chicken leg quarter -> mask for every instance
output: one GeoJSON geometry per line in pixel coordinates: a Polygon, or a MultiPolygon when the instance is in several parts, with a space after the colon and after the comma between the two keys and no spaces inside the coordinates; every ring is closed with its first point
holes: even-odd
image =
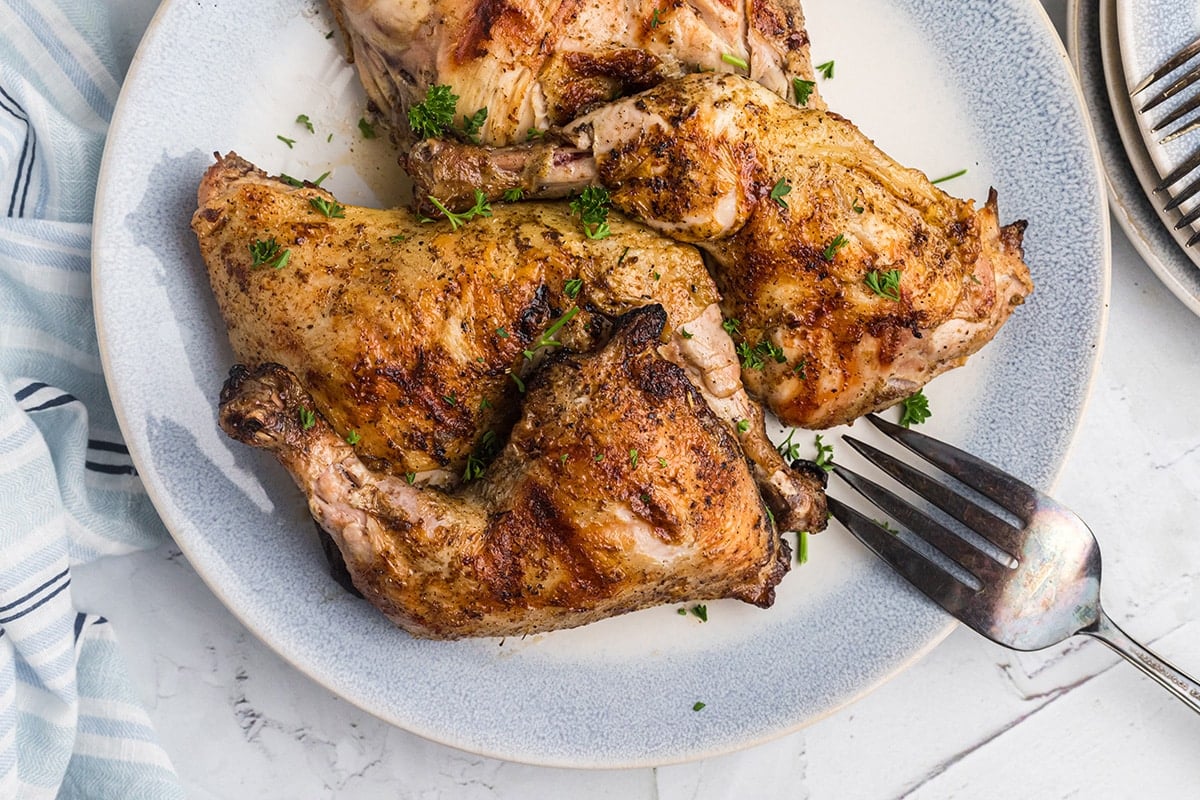
{"type": "Polygon", "coordinates": [[[655,352],[665,317],[660,306],[648,306],[617,320],[610,343],[591,356],[562,351],[552,354],[530,380],[520,420],[485,477],[450,493],[371,471],[321,416],[307,417],[315,403],[292,374],[279,365],[235,369],[221,394],[220,425],[233,438],[273,453],[307,496],[312,515],[335,540],[358,590],[393,621],[415,635],[434,638],[518,635],[575,626],[656,604],[734,597],[764,607],[772,604],[775,586],[788,569],[789,553],[764,506],[733,434],[707,407],[682,371],[655,352]]]}
{"type": "Polygon", "coordinates": [[[696,243],[710,258],[710,269],[722,293],[721,307],[736,338],[746,387],[789,425],[818,429],[844,423],[910,395],[936,375],[961,363],[991,339],[1033,288],[1022,250],[1024,222],[1000,227],[994,192],[982,209],[944,193],[919,172],[896,164],[844,118],[825,110],[798,108],[754,82],[732,75],[700,74],[666,81],[642,93],[607,104],[577,119],[561,132],[572,147],[526,149],[523,164],[515,147],[494,151],[459,143],[428,140],[406,158],[422,197],[433,195],[452,203],[477,187],[493,195],[518,186],[528,194],[557,194],[560,165],[569,164],[572,186],[586,176],[610,190],[614,207],[679,241],[696,243]],[[505,167],[485,172],[491,183],[478,187],[479,165],[494,155],[505,167]]]}

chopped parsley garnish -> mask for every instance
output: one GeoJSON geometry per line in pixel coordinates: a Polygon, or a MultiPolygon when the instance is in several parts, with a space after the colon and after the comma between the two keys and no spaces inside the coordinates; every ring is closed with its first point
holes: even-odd
{"type": "Polygon", "coordinates": [[[743,70],[749,71],[749,65],[746,60],[732,53],[722,53],[721,60],[725,63],[743,70]]]}
{"type": "Polygon", "coordinates": [[[793,373],[795,373],[800,380],[806,380],[807,378],[806,371],[807,363],[806,359],[801,359],[793,368],[793,373]]]}
{"type": "Polygon", "coordinates": [[[861,214],[865,211],[864,207],[860,205],[860,201],[856,198],[852,204],[852,208],[855,213],[861,214]]]}
{"type": "Polygon", "coordinates": [[[535,127],[530,127],[527,131],[526,136],[527,141],[537,138],[541,138],[545,132],[535,127]]]}
{"type": "Polygon", "coordinates": [[[355,430],[351,430],[345,437],[345,441],[352,446],[356,445],[361,441],[361,437],[359,433],[355,430]]]}
{"type": "Polygon", "coordinates": [[[410,485],[414,485],[416,477],[416,472],[406,472],[405,475],[406,482],[410,485]]]}
{"type": "Polygon", "coordinates": [[[437,85],[429,88],[424,100],[412,106],[407,113],[411,130],[420,138],[434,138],[442,136],[446,130],[453,126],[455,108],[458,98],[452,91],[450,85],[437,85]]]}
{"type": "Polygon", "coordinates": [[[967,169],[964,168],[956,172],[931,181],[932,184],[936,185],[962,176],[967,173],[967,169]]]}
{"type": "Polygon", "coordinates": [[[488,217],[492,216],[492,211],[485,194],[480,189],[474,189],[475,201],[473,206],[465,212],[459,213],[452,212],[444,203],[432,195],[428,195],[428,200],[438,209],[451,224],[452,230],[456,230],[477,216],[488,217]]]}
{"type": "Polygon", "coordinates": [[[488,112],[486,107],[482,107],[476,111],[473,115],[463,117],[463,133],[472,142],[478,143],[478,135],[487,119],[488,112]]]}
{"type": "Polygon", "coordinates": [[[797,432],[795,428],[792,428],[783,442],[779,444],[776,448],[780,454],[789,464],[800,459],[799,444],[793,441],[794,436],[797,432]]]}
{"type": "Polygon", "coordinates": [[[699,711],[706,707],[705,703],[700,701],[696,701],[692,707],[692,709],[695,713],[699,711]]]}
{"type": "Polygon", "coordinates": [[[577,298],[583,286],[583,282],[581,278],[572,278],[565,282],[563,291],[566,296],[572,299],[577,298]]]}
{"type": "Polygon", "coordinates": [[[252,257],[252,267],[267,265],[275,269],[280,269],[287,265],[290,258],[290,249],[282,249],[274,237],[270,237],[267,241],[257,240],[248,246],[252,257]]]}
{"type": "Polygon", "coordinates": [[[932,415],[929,406],[927,397],[923,394],[923,390],[919,389],[916,393],[904,399],[901,404],[902,408],[902,414],[899,424],[907,428],[914,424],[920,424],[928,420],[932,415]]]}
{"type": "Polygon", "coordinates": [[[834,76],[835,63],[833,59],[822,64],[815,66],[815,70],[819,73],[826,79],[832,79],[834,76]]]}
{"type": "Polygon", "coordinates": [[[793,190],[787,178],[780,178],[773,187],[770,192],[770,199],[774,200],[781,207],[786,209],[789,207],[787,202],[783,198],[793,190]]]}
{"type": "Polygon", "coordinates": [[[799,78],[793,78],[792,85],[796,103],[801,106],[806,106],[816,85],[815,81],[810,81],[799,78]]]}
{"type": "Polygon", "coordinates": [[[901,270],[893,269],[881,274],[876,270],[869,271],[865,277],[864,282],[871,291],[883,298],[895,301],[900,301],[900,293],[899,286],[901,278],[901,270]]]}
{"type": "Polygon", "coordinates": [[[796,555],[798,564],[802,565],[808,562],[809,536],[809,531],[801,531],[797,533],[797,548],[796,555]]]}
{"type": "Polygon", "coordinates": [[[659,9],[655,8],[653,11],[650,23],[650,27],[653,29],[656,28],[661,24],[660,13],[659,9]]]}
{"type": "Polygon", "coordinates": [[[319,197],[313,197],[309,201],[312,208],[323,215],[328,218],[345,218],[344,207],[336,201],[329,201],[319,197]]]}
{"type": "Polygon", "coordinates": [[[315,180],[312,182],[314,186],[320,187],[321,183],[331,175],[331,171],[326,171],[315,180]]]}
{"type": "Polygon", "coordinates": [[[736,424],[737,431],[740,433],[746,433],[750,427],[750,423],[748,419],[739,419],[736,424]]]}
{"type": "Polygon", "coordinates": [[[526,385],[522,380],[516,373],[510,372],[509,374],[511,378],[517,386],[519,392],[523,394],[526,390],[526,385]]]}
{"type": "Polygon", "coordinates": [[[815,445],[817,449],[816,457],[812,461],[827,472],[833,471],[833,446],[824,444],[822,435],[818,433],[815,437],[815,445]]]}
{"type": "Polygon", "coordinates": [[[723,320],[722,324],[722,328],[731,336],[740,334],[740,321],[736,318],[728,318],[723,320]]]}
{"type": "Polygon", "coordinates": [[[358,127],[364,139],[374,139],[377,135],[373,125],[364,118],[360,118],[358,122],[358,127]]]}
{"type": "Polygon", "coordinates": [[[287,145],[289,149],[292,149],[294,145],[296,140],[286,137],[282,135],[277,135],[277,139],[281,141],[287,145]]]}
{"type": "Polygon", "coordinates": [[[307,408],[301,407],[298,412],[299,420],[303,429],[308,430],[315,426],[315,413],[307,408]]]}
{"type": "Polygon", "coordinates": [[[306,128],[309,133],[315,133],[314,127],[309,117],[305,114],[301,114],[297,116],[295,121],[306,128]]]}
{"type": "Polygon", "coordinates": [[[521,200],[523,197],[523,189],[519,187],[514,187],[505,190],[502,196],[505,201],[510,202],[515,202],[521,200]]]}
{"type": "Polygon", "coordinates": [[[662,457],[658,457],[657,460],[660,468],[665,468],[669,465],[666,459],[662,457]]]}
{"type": "Polygon", "coordinates": [[[688,609],[691,614],[696,617],[702,622],[707,622],[708,618],[706,605],[701,604],[699,605],[694,605],[689,609],[688,609]]]}
{"type": "Polygon", "coordinates": [[[483,475],[490,460],[495,456],[499,449],[499,445],[496,435],[493,431],[489,430],[483,433],[473,452],[468,456],[466,466],[462,478],[465,483],[478,478],[483,475]]]}
{"type": "Polygon", "coordinates": [[[832,262],[837,252],[846,246],[849,242],[844,234],[839,233],[825,248],[822,253],[822,258],[827,262],[832,262]]]}
{"type": "Polygon", "coordinates": [[[524,350],[525,358],[531,360],[536,352],[542,348],[559,347],[563,344],[554,338],[558,331],[572,319],[579,311],[579,307],[573,307],[565,313],[552,325],[542,333],[537,342],[529,349],[524,350]]]}
{"type": "Polygon", "coordinates": [[[396,244],[403,243],[407,237],[403,234],[396,234],[389,237],[388,241],[396,244]]]}
{"type": "Polygon", "coordinates": [[[631,468],[636,469],[639,459],[639,453],[637,449],[631,449],[629,452],[629,457],[631,468]]]}
{"type": "Polygon", "coordinates": [[[495,328],[496,335],[501,338],[505,339],[509,338],[510,334],[502,327],[495,328]]]}
{"type": "Polygon", "coordinates": [[[752,347],[745,341],[738,343],[736,351],[741,361],[742,369],[753,369],[762,370],[765,366],[767,358],[781,364],[786,362],[786,356],[781,347],[768,340],[763,340],[752,347]]]}
{"type": "Polygon", "coordinates": [[[691,339],[695,336],[684,328],[680,328],[680,335],[685,339],[691,339]]]}
{"type": "Polygon", "coordinates": [[[605,238],[611,234],[607,220],[608,215],[611,204],[611,199],[608,191],[602,187],[596,186],[588,186],[575,198],[570,201],[571,213],[580,217],[585,235],[590,239],[596,240],[605,238]]]}

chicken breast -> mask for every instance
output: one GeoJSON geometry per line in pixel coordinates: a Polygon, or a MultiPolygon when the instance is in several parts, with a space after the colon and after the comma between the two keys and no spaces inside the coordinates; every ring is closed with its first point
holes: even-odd
{"type": "Polygon", "coordinates": [[[220,424],[232,438],[272,452],[307,496],[312,515],[333,538],[359,591],[402,628],[421,637],[506,636],[571,627],[657,604],[733,597],[764,607],[772,604],[775,586],[788,569],[789,553],[759,496],[744,457],[727,427],[713,415],[683,372],[655,352],[666,317],[660,306],[649,306],[617,320],[610,343],[590,356],[562,350],[552,354],[530,379],[519,421],[484,477],[452,493],[411,485],[402,478],[373,472],[315,409],[318,405],[290,372],[278,365],[235,369],[221,394],[220,424]]]}
{"type": "MultiPolygon", "coordinates": [[[[380,112],[405,150],[416,140],[407,114],[435,85],[448,85],[458,100],[454,126],[462,130],[465,118],[486,110],[486,119],[474,135],[484,144],[499,145],[523,142],[553,126],[565,124],[592,107],[697,69],[722,72],[740,71],[785,98],[794,96],[793,79],[814,87],[803,16],[798,0],[705,0],[690,3],[635,0],[614,3],[597,0],[407,0],[330,0],[371,103],[380,112]]],[[[807,102],[820,107],[820,95],[814,91],[807,102]]]]}

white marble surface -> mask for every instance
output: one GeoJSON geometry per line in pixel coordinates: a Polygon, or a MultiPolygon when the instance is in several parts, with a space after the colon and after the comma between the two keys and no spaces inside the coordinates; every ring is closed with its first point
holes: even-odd
{"type": "MultiPolygon", "coordinates": [[[[380,722],[328,692],[283,662],[242,627],[208,590],[172,544],[154,551],[102,562],[76,570],[74,592],[80,607],[105,614],[116,628],[141,696],[191,797],[518,798],[545,797],[701,800],[755,796],[843,800],[847,798],[1186,798],[1200,795],[1200,759],[1195,758],[1200,718],[1097,643],[1082,640],[1033,655],[1009,652],[960,629],[914,667],[850,707],[799,732],[748,751],[690,764],[648,769],[589,772],[533,767],[478,757],[429,742],[380,722]]],[[[1200,505],[1200,426],[1195,422],[1200,391],[1200,321],[1164,289],[1114,225],[1112,301],[1107,341],[1092,396],[1055,494],[1087,518],[1101,542],[1105,569],[1104,596],[1107,610],[1126,630],[1193,674],[1200,673],[1200,535],[1193,522],[1200,505]]],[[[119,39],[132,47],[156,0],[113,0],[123,11],[119,39]]],[[[1061,30],[1066,2],[1044,0],[1061,30]]]]}

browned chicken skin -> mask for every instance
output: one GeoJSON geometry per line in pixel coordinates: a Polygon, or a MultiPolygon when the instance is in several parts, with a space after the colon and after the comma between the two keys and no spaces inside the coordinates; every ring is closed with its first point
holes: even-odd
{"type": "MultiPolygon", "coordinates": [[[[614,206],[676,240],[697,243],[711,258],[712,272],[723,294],[722,309],[736,327],[744,384],[788,425],[817,429],[844,423],[910,395],[937,374],[961,363],[990,339],[1032,288],[1021,245],[1024,222],[1000,228],[994,193],[983,209],[945,194],[919,172],[893,162],[848,121],[831,112],[798,108],[752,82],[736,76],[709,74],[672,79],[636,96],[612,102],[578,119],[562,132],[575,148],[568,154],[531,150],[523,167],[511,147],[503,153],[508,168],[483,190],[494,194],[516,185],[533,194],[557,185],[556,165],[571,163],[570,182],[576,187],[591,168],[593,180],[610,189],[614,206]]],[[[422,191],[454,202],[474,175],[456,174],[462,163],[483,158],[481,147],[429,141],[409,154],[408,165],[422,191]]]]}
{"type": "Polygon", "coordinates": [[[296,188],[268,176],[233,154],[219,159],[203,179],[193,223],[236,358],[246,364],[279,363],[296,375],[319,411],[373,469],[426,482],[453,485],[479,471],[516,418],[523,384],[541,358],[564,344],[583,351],[602,338],[612,317],[653,302],[664,307],[669,329],[660,346],[664,355],[684,368],[714,412],[738,436],[779,525],[788,530],[821,530],[825,521],[823,495],[814,478],[788,468],[766,437],[761,408],[746,397],[733,348],[722,330],[717,293],[696,251],[613,215],[610,238],[590,241],[565,206],[550,204],[496,204],[490,217],[476,218],[456,230],[446,221],[424,223],[404,209],[379,210],[339,205],[331,194],[312,185],[296,188]],[[274,255],[257,265],[252,248],[275,242],[274,255]]]}
{"type": "MultiPolygon", "coordinates": [[[[414,142],[406,114],[435,85],[449,85],[458,97],[458,118],[487,109],[487,119],[477,136],[484,144],[501,145],[527,141],[531,132],[565,124],[592,107],[698,69],[726,72],[741,70],[782,96],[791,96],[793,79],[813,81],[807,36],[798,0],[626,0],[617,3],[593,0],[330,0],[371,103],[380,110],[405,151],[414,142]]],[[[808,102],[819,107],[821,100],[815,91],[808,102]]]]}
{"type": "Polygon", "coordinates": [[[529,382],[520,419],[486,476],[452,493],[410,485],[404,478],[372,472],[321,416],[303,421],[316,404],[293,375],[279,365],[235,369],[221,394],[220,423],[230,437],[273,452],[307,496],[312,515],[335,540],[357,588],[392,620],[415,635],[434,638],[517,635],[574,626],[657,604],[733,597],[765,607],[772,603],[776,584],[788,570],[788,550],[771,521],[732,433],[708,408],[684,373],[655,352],[666,316],[660,307],[649,305],[617,321],[611,342],[590,356],[561,351],[549,356],[529,382]]]}

